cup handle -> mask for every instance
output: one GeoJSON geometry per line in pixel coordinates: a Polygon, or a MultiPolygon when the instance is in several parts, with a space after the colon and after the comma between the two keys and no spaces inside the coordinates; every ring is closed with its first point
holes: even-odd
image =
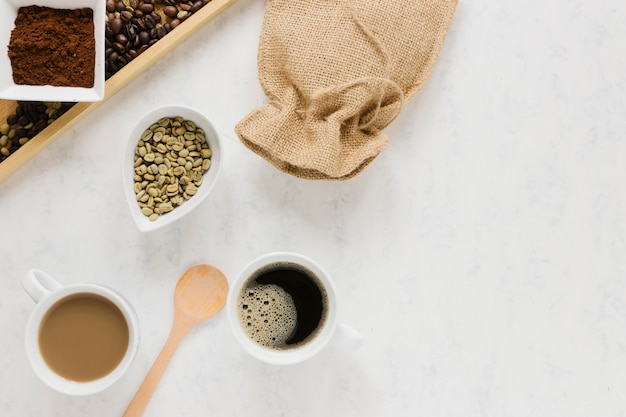
{"type": "Polygon", "coordinates": [[[35,269],[30,269],[22,279],[22,285],[24,289],[36,304],[48,294],[53,291],[61,288],[61,284],[59,283],[49,275],[42,271],[35,269]]]}
{"type": "Polygon", "coordinates": [[[361,345],[363,341],[363,337],[362,334],[352,327],[347,325],[343,323],[337,323],[337,327],[334,338],[337,344],[346,349],[356,351],[361,345]]]}

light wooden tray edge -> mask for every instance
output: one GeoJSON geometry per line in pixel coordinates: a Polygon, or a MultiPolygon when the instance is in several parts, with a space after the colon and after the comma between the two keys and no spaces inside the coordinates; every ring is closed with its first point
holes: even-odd
{"type": "Polygon", "coordinates": [[[12,154],[7,159],[0,163],[0,183],[2,183],[40,152],[69,129],[132,81],[174,48],[186,40],[194,33],[233,4],[237,0],[212,0],[190,17],[173,31],[168,34],[106,81],[105,86],[105,99],[98,102],[81,102],[76,104],[60,117],[12,154]]]}

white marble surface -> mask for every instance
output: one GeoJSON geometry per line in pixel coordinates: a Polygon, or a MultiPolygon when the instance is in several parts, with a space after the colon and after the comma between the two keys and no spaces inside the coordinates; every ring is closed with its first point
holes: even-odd
{"type": "Polygon", "coordinates": [[[625,416],[626,406],[626,3],[622,0],[579,0],[531,1],[461,0],[437,65],[427,85],[387,130],[391,144],[360,176],[345,182],[308,182],[282,174],[233,139],[226,143],[226,164],[221,181],[199,209],[175,225],[146,236],[135,229],[120,186],[120,156],[124,140],[135,119],[158,105],[182,103],[204,111],[220,130],[229,131],[246,113],[266,100],[256,80],[256,49],[265,2],[258,0],[241,0],[64,135],[0,186],[0,415],[8,417],[41,416],[120,416],[164,343],[172,320],[172,295],[176,280],[186,267],[199,261],[215,264],[232,279],[251,258],[275,250],[299,251],[314,258],[334,275],[340,299],[340,317],[363,332],[365,342],[357,353],[331,347],[304,364],[287,367],[266,366],[245,355],[232,336],[223,311],[188,335],[177,351],[145,414],[152,416],[625,416]],[[33,304],[18,282],[30,267],[43,269],[63,282],[96,281],[117,288],[133,302],[141,322],[142,344],[128,375],[98,396],[72,398],[54,392],[38,380],[27,363],[23,343],[25,325],[33,304]]]}

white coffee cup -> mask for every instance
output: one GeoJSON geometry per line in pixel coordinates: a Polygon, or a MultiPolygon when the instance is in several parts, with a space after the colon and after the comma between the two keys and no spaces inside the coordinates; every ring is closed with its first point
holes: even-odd
{"type": "Polygon", "coordinates": [[[35,309],[31,314],[26,327],[25,341],[27,357],[33,369],[42,381],[52,388],[62,393],[73,395],[87,395],[99,392],[109,387],[121,377],[128,369],[136,354],[139,343],[138,321],[136,314],[128,301],[115,291],[104,286],[87,283],[82,283],[63,286],[49,275],[40,270],[32,269],[27,272],[22,280],[22,285],[25,290],[36,303],[35,309]],[[73,296],[81,295],[102,297],[115,305],[123,315],[127,325],[129,334],[126,351],[118,365],[110,372],[102,377],[84,382],[73,381],[60,376],[51,369],[43,358],[39,345],[39,334],[41,325],[51,308],[57,306],[60,301],[73,296]]]}
{"type": "Polygon", "coordinates": [[[247,353],[260,360],[272,364],[292,364],[301,362],[310,358],[317,354],[333,340],[348,348],[356,349],[361,344],[362,335],[351,327],[339,322],[337,318],[337,299],[334,286],[328,273],[317,263],[304,255],[287,252],[277,252],[261,256],[249,263],[239,274],[231,285],[227,302],[227,311],[231,328],[236,339],[247,353]],[[239,301],[240,293],[249,281],[254,279],[257,272],[276,264],[281,265],[290,264],[299,266],[311,272],[316,278],[326,295],[326,311],[325,319],[319,325],[310,339],[297,346],[278,350],[274,348],[265,346],[252,339],[245,330],[239,316],[240,303],[239,301]]]}

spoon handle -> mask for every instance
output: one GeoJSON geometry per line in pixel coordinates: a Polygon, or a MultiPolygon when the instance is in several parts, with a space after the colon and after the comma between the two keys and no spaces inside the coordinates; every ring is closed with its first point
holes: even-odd
{"type": "Polygon", "coordinates": [[[147,374],[138,390],[125,411],[122,417],[137,417],[142,416],[172,356],[183,337],[193,328],[196,323],[185,320],[177,320],[176,316],[174,324],[166,341],[155,361],[147,374]]]}

